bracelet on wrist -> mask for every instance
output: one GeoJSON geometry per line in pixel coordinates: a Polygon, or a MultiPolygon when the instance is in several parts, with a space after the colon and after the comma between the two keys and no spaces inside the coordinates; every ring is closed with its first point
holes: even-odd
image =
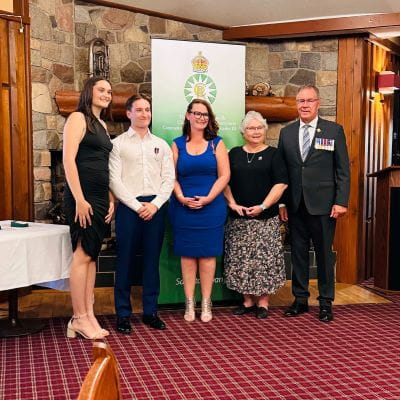
{"type": "Polygon", "coordinates": [[[263,210],[261,211],[265,211],[267,208],[264,203],[262,203],[258,206],[263,210]]]}

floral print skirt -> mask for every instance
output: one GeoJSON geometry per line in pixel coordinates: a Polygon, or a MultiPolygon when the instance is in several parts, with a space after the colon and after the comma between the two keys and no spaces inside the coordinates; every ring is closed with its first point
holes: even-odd
{"type": "Polygon", "coordinates": [[[271,218],[266,220],[244,219],[232,219],[227,223],[225,234],[224,273],[227,287],[240,293],[258,296],[270,294],[274,293],[286,283],[286,276],[281,237],[279,216],[271,218]]]}

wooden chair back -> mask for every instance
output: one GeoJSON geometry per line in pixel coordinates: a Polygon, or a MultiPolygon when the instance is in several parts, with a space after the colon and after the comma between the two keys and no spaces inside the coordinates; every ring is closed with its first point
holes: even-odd
{"type": "Polygon", "coordinates": [[[106,343],[94,341],[93,346],[93,355],[94,361],[82,385],[78,398],[78,400],[121,400],[119,380],[118,363],[110,347],[106,343]]]}

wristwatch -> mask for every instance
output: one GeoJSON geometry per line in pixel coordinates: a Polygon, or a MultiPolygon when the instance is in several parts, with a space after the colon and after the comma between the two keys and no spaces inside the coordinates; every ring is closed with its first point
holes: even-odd
{"type": "Polygon", "coordinates": [[[268,208],[263,204],[265,203],[261,203],[259,206],[261,207],[262,211],[266,210],[268,208]]]}

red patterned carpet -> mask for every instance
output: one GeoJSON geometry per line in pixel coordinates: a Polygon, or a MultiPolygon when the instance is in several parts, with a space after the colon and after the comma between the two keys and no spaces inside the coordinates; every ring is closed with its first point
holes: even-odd
{"type": "MultiPolygon", "coordinates": [[[[120,362],[123,399],[153,400],[313,400],[351,399],[356,400],[400,400],[400,302],[391,304],[336,306],[335,321],[329,324],[320,323],[316,317],[318,309],[314,307],[309,313],[293,319],[283,318],[282,308],[273,308],[268,320],[257,320],[254,316],[234,317],[229,310],[215,310],[215,317],[208,325],[200,322],[185,323],[179,311],[161,313],[169,328],[162,333],[143,326],[136,317],[135,332],[130,337],[115,333],[113,317],[103,317],[104,326],[113,331],[108,341],[120,362]]],[[[91,343],[82,339],[66,339],[64,334],[67,321],[63,319],[51,319],[42,333],[18,339],[2,339],[0,346],[0,400],[15,400],[76,399],[80,385],[91,363],[91,343]]]]}

